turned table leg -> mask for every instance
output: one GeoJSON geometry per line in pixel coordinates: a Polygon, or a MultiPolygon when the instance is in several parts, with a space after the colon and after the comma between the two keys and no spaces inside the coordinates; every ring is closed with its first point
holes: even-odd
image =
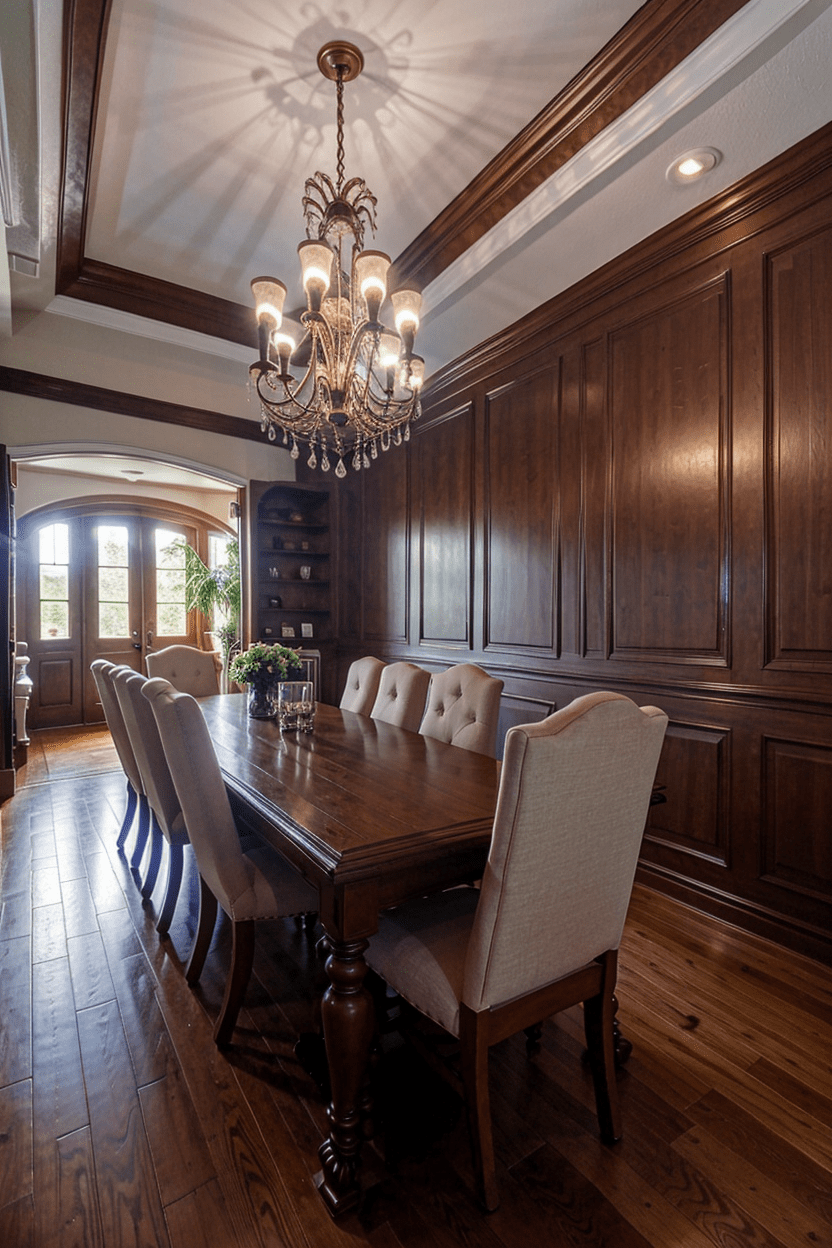
{"type": "Polygon", "coordinates": [[[369,943],[364,939],[346,942],[331,941],[326,967],[331,982],[322,1000],[322,1019],[331,1087],[331,1101],[328,1111],[329,1135],[318,1150],[323,1169],[316,1177],[316,1184],[331,1213],[337,1215],[357,1207],[360,1194],[357,1175],[360,1148],[364,1135],[362,1124],[362,1103],[366,1098],[364,1083],[374,1024],[372,998],[364,986],[364,979],[368,969],[363,955],[369,943]]]}

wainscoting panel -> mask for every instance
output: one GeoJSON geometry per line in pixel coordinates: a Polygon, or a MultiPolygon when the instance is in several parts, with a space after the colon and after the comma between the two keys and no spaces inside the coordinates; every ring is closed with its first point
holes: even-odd
{"type": "Polygon", "coordinates": [[[384,639],[403,643],[408,641],[410,566],[410,509],[409,460],[400,448],[393,448],[382,455],[365,474],[365,507],[361,529],[363,584],[362,582],[363,636],[372,641],[384,639]],[[371,493],[368,507],[366,493],[368,488],[371,493]]]}
{"type": "Polygon", "coordinates": [[[832,815],[832,745],[766,738],[764,742],[763,815],[763,873],[768,881],[826,900],[832,899],[832,837],[829,832],[832,815]],[[794,836],[795,827],[800,828],[801,836],[794,836]]]}
{"type": "Polygon", "coordinates": [[[470,647],[473,502],[472,498],[473,416],[472,406],[421,430],[414,446],[414,481],[421,507],[419,559],[420,575],[420,642],[470,647]]]}
{"type": "Polygon", "coordinates": [[[832,308],[828,297],[832,286],[832,229],[827,229],[769,258],[771,412],[769,453],[767,457],[768,547],[771,574],[767,581],[766,609],[769,663],[778,668],[832,671],[832,400],[832,308]]]}
{"type": "Polygon", "coordinates": [[[486,418],[486,500],[487,532],[486,647],[532,647],[553,653],[557,649],[556,604],[558,565],[557,538],[557,435],[558,369],[546,369],[488,394],[486,418]]]}
{"type": "Polygon", "coordinates": [[[644,840],[653,844],[671,846],[676,850],[706,858],[722,866],[729,866],[729,829],[730,731],[670,720],[656,778],[664,788],[665,802],[651,808],[644,840]]]}
{"type": "Polygon", "coordinates": [[[727,633],[723,594],[728,577],[727,474],[727,289],[722,279],[612,334],[609,405],[612,416],[612,554],[613,594],[612,658],[727,665],[727,633]]]}

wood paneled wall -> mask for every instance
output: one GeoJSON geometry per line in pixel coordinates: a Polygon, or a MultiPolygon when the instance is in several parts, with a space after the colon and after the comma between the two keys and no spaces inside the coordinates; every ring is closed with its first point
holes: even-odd
{"type": "Polygon", "coordinates": [[[659,771],[669,800],[651,812],[640,867],[643,877],[674,895],[832,962],[832,299],[832,132],[831,127],[606,268],[438,377],[410,446],[383,457],[342,491],[341,678],[357,653],[409,658],[433,669],[471,660],[504,679],[503,726],[539,717],[589,691],[607,686],[666,709],[672,719],[659,771]]]}

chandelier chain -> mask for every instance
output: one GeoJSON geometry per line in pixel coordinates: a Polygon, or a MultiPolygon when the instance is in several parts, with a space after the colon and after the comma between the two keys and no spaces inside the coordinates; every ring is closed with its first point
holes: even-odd
{"type": "Polygon", "coordinates": [[[343,65],[337,65],[337,72],[336,86],[337,94],[337,145],[336,186],[337,192],[340,196],[343,185],[344,177],[344,116],[343,93],[343,79],[344,69],[343,65]]]}

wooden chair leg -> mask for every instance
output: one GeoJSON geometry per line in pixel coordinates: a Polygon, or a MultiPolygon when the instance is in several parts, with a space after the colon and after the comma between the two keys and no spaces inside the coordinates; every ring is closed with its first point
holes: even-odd
{"type": "Polygon", "coordinates": [[[165,936],[168,932],[178,897],[181,883],[183,867],[183,846],[179,844],[168,844],[168,875],[164,901],[157,921],[156,928],[160,936],[165,936]]]}
{"type": "Polygon", "coordinates": [[[199,879],[200,887],[199,914],[197,931],[185,974],[186,982],[191,986],[198,982],[212,938],[217,914],[217,900],[200,875],[199,879]]]}
{"type": "Polygon", "coordinates": [[[150,855],[147,872],[140,891],[143,898],[148,899],[151,895],[156,884],[163,851],[164,837],[155,814],[151,812],[150,821],[150,855]]]}
{"type": "Polygon", "coordinates": [[[609,951],[603,956],[605,973],[601,992],[597,996],[584,1001],[584,1023],[587,1046],[595,1093],[597,1114],[602,1141],[606,1144],[613,1144],[621,1138],[622,1132],[616,1077],[613,1024],[615,1012],[614,993],[617,963],[616,951],[609,951]]]}
{"type": "Polygon", "coordinates": [[[478,1197],[487,1211],[494,1211],[499,1204],[493,1144],[488,1083],[488,1041],[483,1017],[461,1003],[459,1020],[461,1071],[465,1095],[478,1189],[478,1197]]]}
{"type": "Polygon", "coordinates": [[[144,852],[150,828],[150,809],[148,801],[145,795],[141,793],[138,797],[138,823],[137,838],[130,861],[134,876],[137,876],[144,852]]]}
{"type": "Polygon", "coordinates": [[[132,825],[135,813],[138,803],[138,794],[128,779],[127,784],[127,804],[122,823],[117,839],[117,848],[121,850],[132,825]]]}
{"type": "Polygon", "coordinates": [[[225,994],[221,1010],[214,1029],[214,1040],[219,1048],[227,1047],[231,1038],[250,977],[254,959],[255,920],[232,922],[232,963],[226,983],[225,994]]]}

